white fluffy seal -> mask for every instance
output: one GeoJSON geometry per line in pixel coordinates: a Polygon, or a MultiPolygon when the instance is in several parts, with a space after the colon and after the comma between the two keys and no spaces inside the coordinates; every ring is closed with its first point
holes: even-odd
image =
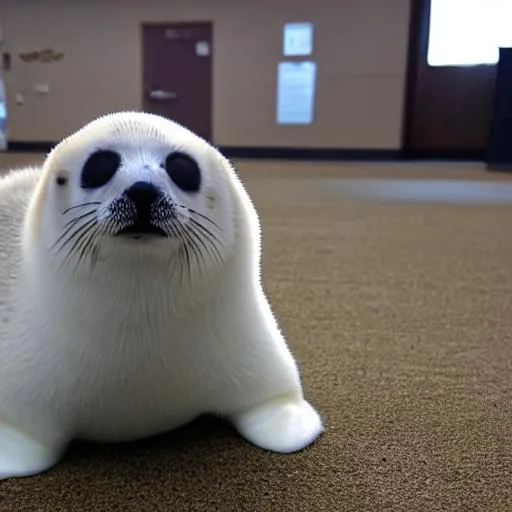
{"type": "Polygon", "coordinates": [[[325,430],[320,416],[304,398],[298,368],[279,329],[260,282],[260,226],[255,208],[229,162],[213,147],[182,126],[150,114],[127,112],[107,115],[94,120],[56,146],[40,168],[19,169],[0,179],[0,479],[27,476],[48,470],[61,459],[70,440],[129,441],[159,434],[183,425],[204,414],[214,414],[229,420],[244,439],[266,450],[288,453],[305,448],[325,430]]]}

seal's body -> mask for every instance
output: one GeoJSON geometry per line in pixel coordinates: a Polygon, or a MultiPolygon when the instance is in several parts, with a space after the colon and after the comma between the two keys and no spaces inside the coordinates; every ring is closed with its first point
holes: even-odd
{"type": "Polygon", "coordinates": [[[244,438],[261,448],[279,452],[294,452],[310,444],[324,430],[319,416],[304,399],[297,367],[275,320],[260,282],[260,228],[256,211],[230,164],[213,147],[178,124],[146,113],[121,113],[100,117],[57,145],[41,167],[15,171],[0,180],[0,479],[42,472],[57,463],[70,440],[77,438],[99,441],[129,441],[159,434],[185,424],[202,414],[216,414],[229,420],[244,438]]]}

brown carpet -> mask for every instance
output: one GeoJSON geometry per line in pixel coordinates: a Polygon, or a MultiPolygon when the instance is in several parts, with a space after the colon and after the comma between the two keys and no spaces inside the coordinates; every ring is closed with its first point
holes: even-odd
{"type": "Polygon", "coordinates": [[[325,417],[327,431],[316,444],[296,455],[273,455],[248,445],[223,424],[204,419],[175,433],[141,443],[119,447],[74,446],[60,466],[40,476],[0,483],[0,511],[115,511],[151,512],[170,511],[310,511],[512,511],[512,178],[485,173],[479,166],[387,165],[266,164],[241,163],[241,173],[260,210],[264,229],[264,280],[276,312],[300,364],[307,396],[325,417]],[[433,181],[447,177],[454,181],[433,181]]]}

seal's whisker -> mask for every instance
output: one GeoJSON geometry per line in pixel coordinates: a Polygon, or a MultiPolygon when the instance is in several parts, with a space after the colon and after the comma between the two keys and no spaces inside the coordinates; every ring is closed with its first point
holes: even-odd
{"type": "Polygon", "coordinates": [[[214,226],[220,231],[222,231],[222,229],[220,226],[207,216],[191,208],[187,207],[183,205],[178,206],[184,209],[188,212],[201,218],[202,218],[210,223],[214,226]]]}
{"type": "Polygon", "coordinates": [[[180,221],[174,219],[167,224],[166,228],[170,235],[175,238],[181,239],[183,244],[179,251],[179,259],[181,264],[189,269],[189,275],[191,279],[191,268],[194,261],[197,268],[201,279],[204,271],[208,265],[208,259],[214,261],[221,262],[221,260],[212,253],[212,246],[216,244],[202,233],[188,226],[184,226],[180,221]]]}
{"type": "Polygon", "coordinates": [[[77,239],[74,243],[70,250],[68,252],[65,258],[64,257],[63,265],[65,265],[71,256],[75,253],[77,248],[82,240],[92,231],[96,229],[96,220],[93,224],[89,224],[87,225],[85,230],[82,230],[82,231],[77,239]]]}
{"type": "MultiPolygon", "coordinates": [[[[178,266],[180,269],[180,282],[182,282],[182,275],[183,271],[182,266],[182,249],[181,247],[175,255],[173,259],[174,262],[173,273],[177,270],[178,266]]],[[[177,222],[172,221],[166,225],[165,229],[171,237],[177,239],[181,239],[181,235],[178,230],[176,226],[177,222]]]]}
{"type": "Polygon", "coordinates": [[[62,214],[64,215],[70,211],[71,211],[78,208],[87,206],[92,205],[98,205],[102,203],[98,201],[90,201],[92,202],[87,202],[78,204],[68,208],[63,211],[62,214]]]}
{"type": "Polygon", "coordinates": [[[193,227],[189,227],[189,232],[202,246],[211,260],[219,264],[222,264],[222,259],[219,250],[217,246],[217,238],[212,239],[207,236],[196,228],[192,226],[193,227]]]}
{"type": "Polygon", "coordinates": [[[92,266],[96,265],[98,262],[99,258],[99,254],[100,248],[98,244],[94,244],[91,250],[91,260],[92,266]]]}
{"type": "Polygon", "coordinates": [[[95,243],[97,233],[95,229],[84,238],[82,243],[77,248],[79,251],[79,256],[74,268],[75,272],[76,270],[84,259],[89,256],[91,264],[96,262],[94,257],[95,253],[95,249],[98,249],[98,247],[95,243]]]}
{"type": "Polygon", "coordinates": [[[190,219],[193,227],[189,228],[192,230],[199,231],[202,233],[204,240],[207,240],[212,248],[215,252],[220,264],[222,261],[222,255],[220,251],[219,246],[222,248],[223,246],[222,242],[208,229],[199,222],[194,219],[190,219]]]}
{"type": "Polygon", "coordinates": [[[210,230],[201,223],[199,222],[195,219],[191,218],[190,222],[199,229],[207,236],[214,240],[218,243],[222,245],[221,240],[210,230]]]}
{"type": "Polygon", "coordinates": [[[113,236],[117,232],[118,228],[117,224],[110,219],[109,219],[102,223],[102,228],[101,228],[103,233],[108,236],[113,236]]]}
{"type": "Polygon", "coordinates": [[[58,248],[57,253],[59,252],[69,243],[76,237],[80,235],[84,232],[88,230],[89,227],[95,228],[97,224],[97,220],[95,218],[88,221],[81,225],[70,234],[58,248]]]}
{"type": "Polygon", "coordinates": [[[93,215],[98,211],[96,210],[92,210],[86,213],[87,214],[80,215],[72,219],[64,225],[65,230],[54,243],[51,247],[51,249],[55,248],[55,247],[62,239],[66,237],[69,232],[82,220],[87,217],[91,215],[93,215]]]}
{"type": "Polygon", "coordinates": [[[103,233],[104,234],[108,236],[112,236],[116,234],[119,229],[119,227],[116,222],[109,218],[108,220],[102,223],[102,225],[101,229],[103,233]]]}
{"type": "Polygon", "coordinates": [[[191,246],[193,247],[196,261],[200,276],[201,280],[203,275],[203,269],[207,269],[207,262],[205,256],[203,252],[204,247],[207,253],[208,253],[206,246],[201,238],[195,233],[191,230],[185,230],[186,235],[190,242],[191,246]]]}
{"type": "Polygon", "coordinates": [[[97,214],[97,210],[90,210],[90,211],[73,218],[74,219],[69,220],[64,226],[65,228],[71,225],[75,225],[81,220],[91,215],[97,214]]]}
{"type": "Polygon", "coordinates": [[[183,284],[184,265],[183,262],[185,258],[184,257],[185,249],[183,244],[179,249],[178,253],[178,257],[180,273],[180,286],[184,285],[183,284]]]}
{"type": "MultiPolygon", "coordinates": [[[[211,256],[209,252],[208,247],[202,237],[197,234],[194,230],[190,229],[185,231],[187,232],[187,236],[192,240],[193,238],[194,242],[193,243],[197,250],[196,256],[200,256],[202,263],[206,269],[207,265],[201,246],[205,250],[207,254],[211,256]]],[[[198,260],[198,265],[201,274],[202,269],[201,265],[198,260]]]]}
{"type": "Polygon", "coordinates": [[[68,255],[78,252],[83,246],[86,242],[89,235],[94,234],[96,226],[90,223],[84,230],[83,229],[73,244],[68,252],[68,255]]]}
{"type": "Polygon", "coordinates": [[[203,236],[194,229],[191,229],[190,232],[195,234],[199,238],[203,241],[202,242],[206,248],[207,253],[212,262],[221,265],[223,260],[220,252],[215,242],[203,236]]]}
{"type": "Polygon", "coordinates": [[[186,237],[184,228],[180,223],[176,223],[176,227],[183,242],[182,248],[185,258],[189,276],[189,284],[191,284],[192,278],[191,266],[189,241],[186,237]]]}

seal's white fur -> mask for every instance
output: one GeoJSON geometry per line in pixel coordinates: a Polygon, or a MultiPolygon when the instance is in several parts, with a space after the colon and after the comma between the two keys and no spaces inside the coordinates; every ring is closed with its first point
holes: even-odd
{"type": "Polygon", "coordinates": [[[280,332],[260,283],[260,230],[257,212],[228,161],[213,147],[179,125],[150,114],[119,113],[100,117],[60,143],[48,156],[42,167],[18,170],[0,179],[0,478],[32,475],[46,470],[59,461],[69,441],[78,438],[101,441],[128,441],[158,434],[184,424],[207,412],[227,418],[245,439],[262,448],[278,452],[293,452],[308,446],[323,430],[321,419],[304,398],[297,366],[280,332]],[[201,268],[193,266],[189,275],[177,270],[175,258],[178,246],[171,240],[136,241],[102,237],[94,260],[62,266],[65,254],[52,248],[70,218],[62,213],[74,205],[90,201],[102,202],[96,214],[100,221],[106,214],[108,202],[137,180],[149,179],[172,194],[176,201],[205,215],[221,227],[222,261],[212,258],[201,268]],[[129,162],[105,187],[88,191],[79,186],[80,171],[87,157],[97,148],[115,149],[129,162]],[[199,163],[203,174],[203,187],[198,197],[190,197],[176,188],[158,164],[175,149],[187,150],[199,163]],[[56,184],[57,175],[68,180],[65,186],[56,184]]]}

